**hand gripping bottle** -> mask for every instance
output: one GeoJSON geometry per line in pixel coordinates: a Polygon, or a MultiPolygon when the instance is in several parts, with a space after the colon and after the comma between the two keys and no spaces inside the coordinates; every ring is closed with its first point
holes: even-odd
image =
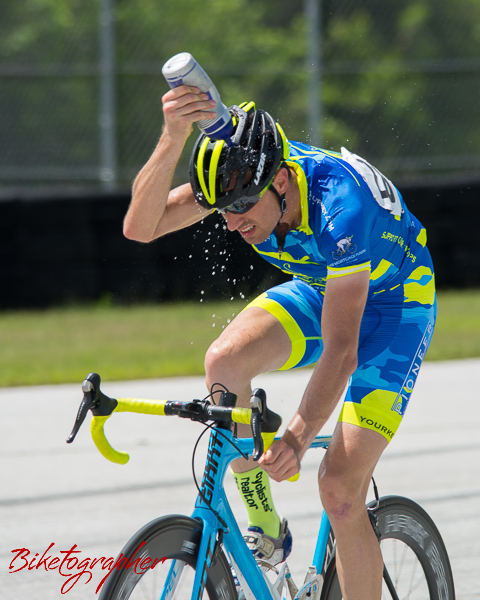
{"type": "Polygon", "coordinates": [[[200,129],[204,134],[213,139],[224,139],[230,146],[230,137],[233,131],[233,125],[232,118],[227,108],[221,101],[219,94],[211,80],[191,54],[185,52],[176,55],[168,60],[164,65],[162,69],[163,74],[170,87],[174,88],[182,85],[186,85],[196,87],[203,93],[208,94],[211,99],[215,100],[216,106],[212,108],[212,112],[216,112],[217,116],[213,119],[207,119],[196,122],[200,129]]]}

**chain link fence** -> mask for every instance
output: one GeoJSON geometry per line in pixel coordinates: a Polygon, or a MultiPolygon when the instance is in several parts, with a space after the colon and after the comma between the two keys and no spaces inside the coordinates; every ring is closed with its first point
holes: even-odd
{"type": "MultiPolygon", "coordinates": [[[[311,0],[295,3],[284,0],[211,0],[202,4],[195,0],[54,0],[2,0],[0,27],[0,196],[75,191],[127,189],[155,146],[162,128],[161,97],[168,89],[160,70],[165,61],[177,52],[190,51],[212,77],[226,105],[253,99],[280,121],[290,139],[311,141],[336,150],[342,145],[367,158],[396,182],[452,182],[477,180],[480,172],[480,57],[480,0],[415,0],[397,1],[311,0]]],[[[191,136],[177,170],[178,182],[186,179],[189,152],[195,136],[191,136]]]]}

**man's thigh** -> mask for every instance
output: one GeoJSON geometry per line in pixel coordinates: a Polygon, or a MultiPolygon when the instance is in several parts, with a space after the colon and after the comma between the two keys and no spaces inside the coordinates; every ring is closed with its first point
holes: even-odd
{"type": "Polygon", "coordinates": [[[321,331],[321,317],[323,305],[323,287],[318,289],[298,279],[294,279],[271,289],[261,295],[249,304],[247,308],[254,307],[261,308],[266,311],[280,323],[288,336],[290,351],[284,362],[277,368],[281,370],[287,370],[316,363],[320,357],[323,347],[323,343],[321,331]]]}
{"type": "Polygon", "coordinates": [[[206,361],[207,375],[213,375],[213,371],[222,373],[222,382],[227,385],[237,381],[248,383],[254,377],[261,373],[276,370],[284,364],[291,352],[290,340],[282,324],[268,312],[260,308],[253,306],[245,309],[234,319],[211,346],[207,352],[206,361]]]}

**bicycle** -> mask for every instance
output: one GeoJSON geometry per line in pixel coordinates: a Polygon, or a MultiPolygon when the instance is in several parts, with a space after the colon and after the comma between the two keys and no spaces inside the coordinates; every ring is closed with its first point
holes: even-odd
{"type": "MultiPolygon", "coordinates": [[[[105,437],[104,425],[113,412],[130,412],[182,417],[205,424],[210,431],[206,462],[201,485],[197,484],[198,494],[192,516],[170,515],[157,518],[140,529],[126,544],[119,555],[125,562],[110,572],[100,593],[100,600],[121,600],[147,598],[166,600],[200,600],[206,590],[209,600],[287,600],[288,594],[292,600],[338,600],[342,598],[335,563],[335,540],[327,515],[323,512],[312,563],[301,586],[295,586],[286,561],[279,569],[261,561],[256,561],[247,547],[228,502],[223,486],[224,477],[230,462],[240,455],[258,460],[264,450],[272,443],[281,424],[281,417],[267,408],[265,392],[259,388],[253,392],[248,409],[235,407],[236,396],[225,388],[214,390],[205,399],[186,402],[129,398],[116,399],[106,396],[100,389],[100,375],[91,372],[82,384],[83,397],[72,432],[66,442],[72,443],[89,410],[93,413],[90,433],[98,449],[109,460],[123,464],[129,460],[128,454],[114,450],[105,437]],[[242,439],[236,437],[231,427],[236,423],[251,424],[252,438],[242,439]],[[220,396],[218,404],[212,403],[216,394],[220,396]]],[[[384,560],[384,596],[395,600],[408,599],[455,600],[453,577],[445,545],[433,521],[421,507],[410,499],[397,496],[380,497],[374,482],[375,499],[366,506],[374,530],[381,546],[384,560]]],[[[332,436],[317,436],[310,448],[327,448],[332,436]]]]}
{"type": "Polygon", "coordinates": [[[332,257],[336,260],[338,260],[344,256],[347,252],[350,254],[354,254],[357,250],[357,245],[353,243],[349,242],[345,247],[345,249],[342,249],[338,248],[334,251],[331,253],[332,257]]]}

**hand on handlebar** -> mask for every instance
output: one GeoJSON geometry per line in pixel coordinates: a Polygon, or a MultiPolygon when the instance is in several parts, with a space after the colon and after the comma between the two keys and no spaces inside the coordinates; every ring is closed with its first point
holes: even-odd
{"type": "Polygon", "coordinates": [[[288,480],[294,481],[298,479],[300,468],[300,461],[297,456],[294,449],[282,440],[277,440],[266,450],[259,460],[259,466],[273,479],[278,482],[288,480]]]}

